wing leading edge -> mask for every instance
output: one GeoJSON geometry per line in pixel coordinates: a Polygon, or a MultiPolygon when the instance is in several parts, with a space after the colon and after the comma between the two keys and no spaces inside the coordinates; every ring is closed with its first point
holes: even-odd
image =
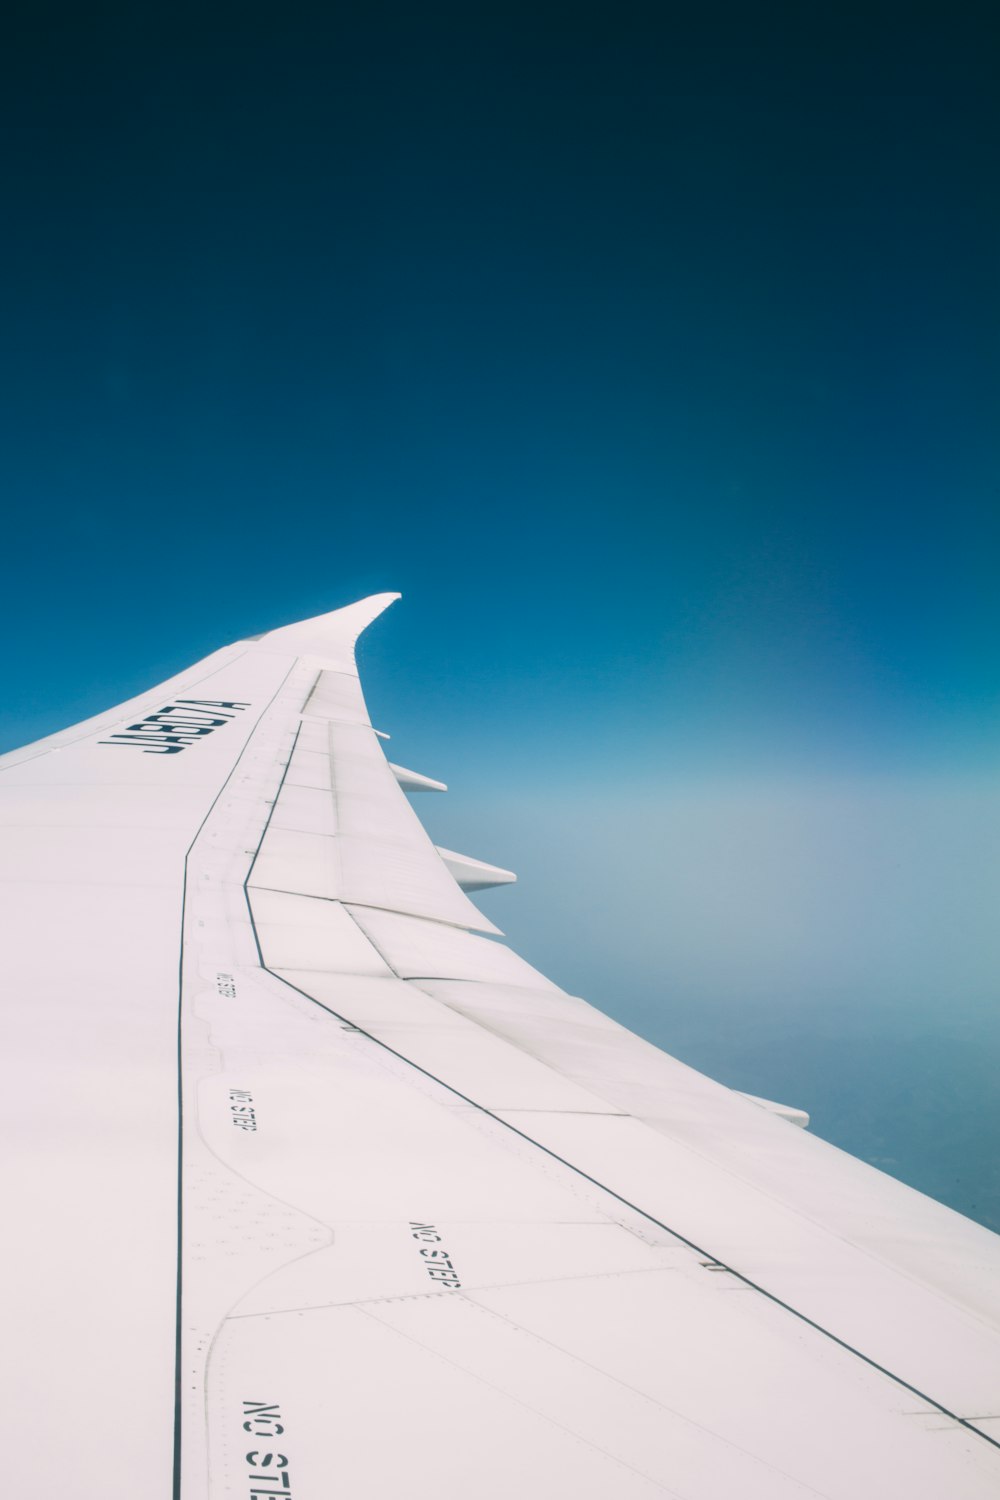
{"type": "Polygon", "coordinates": [[[651,1047],[520,960],[466,895],[485,875],[429,841],[370,722],[353,659],[356,635],[397,596],[384,595],[223,650],[128,705],[0,761],[8,973],[8,1128],[18,1147],[6,1195],[15,1232],[5,1250],[12,1366],[4,1397],[31,1460],[31,1491],[58,1494],[71,1473],[102,1473],[101,1495],[383,1495],[403,1485],[425,1494],[761,1496],[992,1496],[1000,1479],[1000,1240],[651,1047]],[[115,1474],[107,1477],[108,1431],[115,1432],[115,1474]]]}

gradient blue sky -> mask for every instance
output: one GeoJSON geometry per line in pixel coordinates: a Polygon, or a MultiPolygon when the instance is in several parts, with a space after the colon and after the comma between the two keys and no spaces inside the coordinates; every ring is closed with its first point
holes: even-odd
{"type": "Polygon", "coordinates": [[[998,937],[1000,219],[995,17],[907,8],[673,7],[134,6],[36,5],[20,17],[6,45],[0,483],[5,513],[3,628],[8,645],[1,747],[31,739],[125,697],[223,643],[388,587],[405,596],[363,644],[365,686],[401,760],[452,782],[450,797],[419,804],[439,840],[519,869],[522,885],[487,902],[516,945],[554,977],[723,1081],[811,1108],[820,1132],[1000,1228],[998,937]]]}

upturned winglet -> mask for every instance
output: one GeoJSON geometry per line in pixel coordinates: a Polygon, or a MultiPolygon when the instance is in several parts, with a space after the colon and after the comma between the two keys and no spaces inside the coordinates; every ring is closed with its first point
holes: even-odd
{"type": "Polygon", "coordinates": [[[321,659],[328,670],[356,673],[354,646],[362,631],[394,602],[400,598],[401,594],[388,592],[370,596],[342,608],[275,629],[257,638],[257,650],[300,656],[314,656],[321,659]]]}

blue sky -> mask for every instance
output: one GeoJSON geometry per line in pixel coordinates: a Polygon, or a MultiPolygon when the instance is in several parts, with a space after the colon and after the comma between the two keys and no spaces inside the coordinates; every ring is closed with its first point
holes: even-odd
{"type": "Polygon", "coordinates": [[[732,6],[699,17],[668,7],[419,10],[394,6],[147,10],[53,6],[34,9],[8,49],[0,486],[5,499],[5,749],[119,700],[227,641],[388,588],[405,594],[362,648],[368,694],[402,761],[452,782],[449,798],[420,804],[440,840],[519,869],[522,885],[489,898],[491,914],[546,972],[725,1081],[811,1108],[821,1132],[999,1225],[994,1074],[1000,1051],[996,929],[998,701],[998,124],[986,21],[869,7],[863,17],[732,6]]]}

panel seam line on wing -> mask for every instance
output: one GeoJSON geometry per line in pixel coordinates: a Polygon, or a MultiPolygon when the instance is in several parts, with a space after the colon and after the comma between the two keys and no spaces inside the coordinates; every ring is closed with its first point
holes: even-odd
{"type": "Polygon", "coordinates": [[[798,1309],[634,1203],[493,1111],[466,1095],[362,1027],[358,1027],[346,1016],[321,1002],[264,963],[256,930],[249,890],[245,883],[244,892],[263,970],[342,1022],[353,1026],[362,1035],[452,1094],[610,1196],[733,1276],[750,1289],[757,1292],[881,1374],[994,1447],[1000,1448],[1000,1441],[985,1433],[950,1409],[798,1309]]]}
{"type": "MultiPolygon", "coordinates": [[[[261,969],[275,979],[356,1031],[381,1048],[537,1149],[716,1265],[850,1354],[994,1447],[1000,1449],[1000,1442],[836,1334],[795,1307],[620,1194],[556,1152],[403,1054],[340,1012],[334,1010],[265,964],[250,897],[250,877],[287,775],[302,725],[296,731],[291,750],[243,886],[244,895],[261,969]]],[[[394,975],[405,983],[410,982],[396,970],[352,915],[359,931],[394,975]]],[[[341,902],[348,914],[352,916],[349,904],[341,902]]]]}
{"type": "Polygon", "coordinates": [[[175,1378],[172,1500],[181,1500],[181,1386],[183,1267],[183,1022],[185,943],[185,924],[189,859],[201,834],[250,746],[262,721],[286,685],[297,664],[294,660],[257,717],[228,773],[216,792],[184,855],[181,887],[176,1060],[177,1077],[177,1207],[175,1322],[175,1378]]]}

